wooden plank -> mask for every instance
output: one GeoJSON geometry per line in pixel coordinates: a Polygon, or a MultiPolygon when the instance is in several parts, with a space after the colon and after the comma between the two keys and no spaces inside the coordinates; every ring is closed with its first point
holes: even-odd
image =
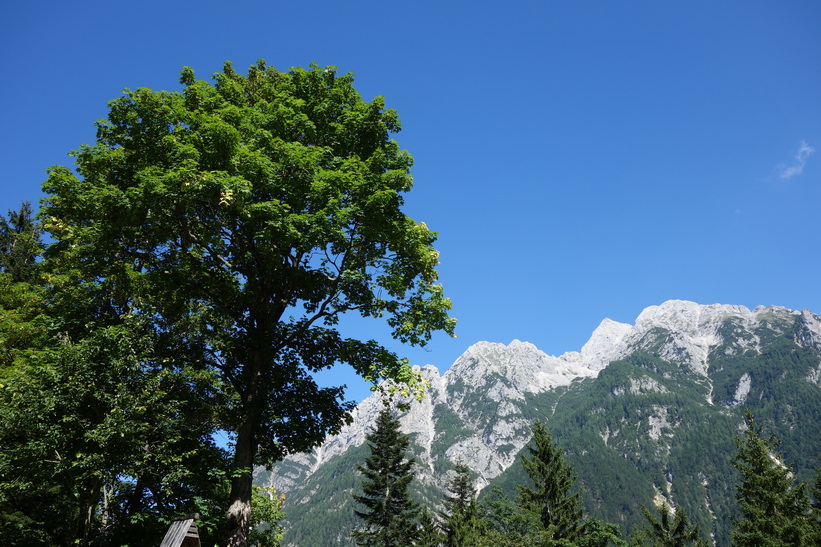
{"type": "Polygon", "coordinates": [[[193,518],[191,518],[172,522],[167,532],[160,545],[160,547],[180,547],[188,535],[189,530],[193,527],[195,536],[190,536],[199,539],[198,532],[193,518]]]}

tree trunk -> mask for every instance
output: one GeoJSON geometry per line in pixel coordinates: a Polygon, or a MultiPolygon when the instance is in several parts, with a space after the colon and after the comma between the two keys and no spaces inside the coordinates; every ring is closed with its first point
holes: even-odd
{"type": "MultiPolygon", "coordinates": [[[[241,395],[243,410],[242,419],[237,430],[233,470],[236,475],[232,477],[227,516],[227,547],[247,547],[250,533],[250,520],[253,483],[253,468],[257,447],[256,436],[260,421],[260,414],[256,395],[265,365],[271,359],[266,359],[270,350],[263,342],[267,337],[258,332],[253,332],[250,337],[251,354],[250,367],[244,385],[234,386],[241,395]]],[[[265,328],[259,326],[265,322],[254,318],[258,315],[252,308],[252,323],[256,323],[263,333],[265,328]]]]}
{"type": "Polygon", "coordinates": [[[98,479],[94,479],[81,493],[81,501],[83,523],[82,530],[82,540],[83,544],[87,544],[89,540],[95,516],[95,510],[99,500],[100,490],[103,486],[102,480],[98,479]]]}
{"type": "Polygon", "coordinates": [[[235,447],[234,468],[236,475],[232,479],[227,518],[227,547],[247,547],[250,530],[250,522],[252,487],[253,475],[252,471],[254,455],[254,439],[252,424],[247,419],[238,430],[235,447]]]}

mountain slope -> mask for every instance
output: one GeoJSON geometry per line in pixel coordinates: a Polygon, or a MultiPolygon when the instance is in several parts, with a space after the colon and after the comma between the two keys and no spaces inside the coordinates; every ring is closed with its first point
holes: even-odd
{"type": "MultiPolygon", "coordinates": [[[[625,532],[641,520],[641,506],[665,499],[674,505],[683,505],[720,546],[728,544],[728,531],[735,512],[735,471],[730,467],[743,408],[750,407],[769,428],[780,436],[787,460],[796,463],[799,478],[808,479],[821,447],[821,318],[809,312],[798,312],[777,307],[704,306],[689,302],[671,301],[643,310],[633,326],[604,320],[581,350],[552,358],[528,343],[515,341],[508,345],[480,342],[469,348],[442,377],[432,365],[420,369],[430,383],[429,395],[402,416],[403,431],[411,435],[418,462],[417,495],[431,505],[439,504],[441,488],[454,461],[463,460],[475,473],[478,490],[494,482],[512,491],[512,483],[525,480],[516,459],[519,452],[529,439],[532,420],[543,419],[577,471],[589,514],[624,525],[625,532]]],[[[366,457],[364,437],[382,403],[373,395],[355,409],[353,423],[310,454],[290,456],[270,473],[261,472],[257,480],[274,485],[287,496],[288,531],[285,540],[294,545],[347,544],[346,535],[355,524],[349,492],[359,484],[355,469],[366,457]]]]}

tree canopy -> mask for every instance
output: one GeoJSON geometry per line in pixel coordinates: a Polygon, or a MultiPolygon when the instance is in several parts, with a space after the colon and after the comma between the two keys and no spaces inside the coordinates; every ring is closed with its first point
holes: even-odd
{"type": "Polygon", "coordinates": [[[241,76],[227,62],[212,84],[195,78],[192,68],[182,70],[182,92],[131,90],[109,103],[108,118],[99,122],[96,143],[76,150],[76,173],[64,166],[50,169],[42,214],[53,241],[46,253],[48,270],[78,287],[94,286],[114,315],[139,317],[153,333],[152,361],[171,371],[199,370],[212,376],[207,398],[222,430],[230,433],[234,446],[228,529],[229,545],[243,545],[249,534],[252,466],[271,464],[287,453],[309,449],[342,425],[352,404],[344,401],[342,387],[318,387],[311,373],[345,362],[366,379],[415,380],[408,364],[376,341],[346,337],[339,327],[339,318],[348,313],[384,319],[400,342],[424,345],[436,329],[452,334],[455,322],[448,314],[450,303],[437,283],[435,233],[402,213],[403,195],[412,188],[411,156],[389,137],[401,128],[395,110],[385,108],[382,97],[366,103],[353,87],[353,76],[317,66],[282,73],[260,61],[241,76]]]}

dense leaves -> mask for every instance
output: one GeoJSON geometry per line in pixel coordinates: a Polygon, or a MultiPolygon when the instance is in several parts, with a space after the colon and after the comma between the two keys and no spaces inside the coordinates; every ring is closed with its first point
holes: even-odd
{"type": "Polygon", "coordinates": [[[309,449],[343,424],[351,405],[343,400],[341,388],[319,388],[311,373],[345,362],[365,378],[415,381],[408,364],[376,342],[344,337],[337,324],[345,313],[385,319],[398,341],[424,345],[435,329],[453,333],[454,322],[447,313],[451,305],[436,282],[438,255],[432,245],[437,235],[402,213],[403,194],[411,189],[411,157],[388,136],[401,128],[395,111],[385,108],[381,96],[368,103],[355,92],[352,75],[338,75],[333,67],[280,72],[260,61],[243,77],[228,63],[212,84],[197,79],[188,67],[182,73],[183,92],[157,92],[141,87],[110,103],[108,118],[98,123],[97,143],[76,151],[77,174],[62,166],[50,169],[43,214],[54,241],[46,254],[52,270],[71,277],[73,283],[98,285],[105,302],[116,314],[133,314],[148,322],[156,337],[154,360],[178,372],[178,354],[192,357],[184,365],[212,375],[211,389],[219,396],[208,399],[222,429],[232,435],[234,449],[228,525],[230,544],[244,544],[250,531],[251,466],[273,463],[287,453],[309,449]]]}
{"type": "Polygon", "coordinates": [[[170,517],[197,511],[204,515],[205,538],[212,519],[225,509],[225,492],[219,493],[223,483],[212,474],[225,468],[224,454],[210,440],[216,423],[209,415],[207,375],[165,368],[152,357],[153,331],[135,316],[111,317],[102,310],[72,299],[70,289],[63,286],[60,299],[50,298],[50,290],[12,282],[7,274],[0,275],[0,340],[2,364],[0,379],[0,525],[5,537],[20,538],[21,544],[117,544],[117,537],[130,536],[135,542],[158,542],[170,517]],[[82,325],[71,320],[80,310],[84,311],[82,325]]]}
{"type": "Polygon", "coordinates": [[[269,487],[255,486],[252,495],[251,532],[249,536],[249,543],[258,547],[279,547],[282,540],[284,527],[281,522],[285,517],[282,507],[285,498],[284,494],[277,495],[276,489],[269,487]]]}

